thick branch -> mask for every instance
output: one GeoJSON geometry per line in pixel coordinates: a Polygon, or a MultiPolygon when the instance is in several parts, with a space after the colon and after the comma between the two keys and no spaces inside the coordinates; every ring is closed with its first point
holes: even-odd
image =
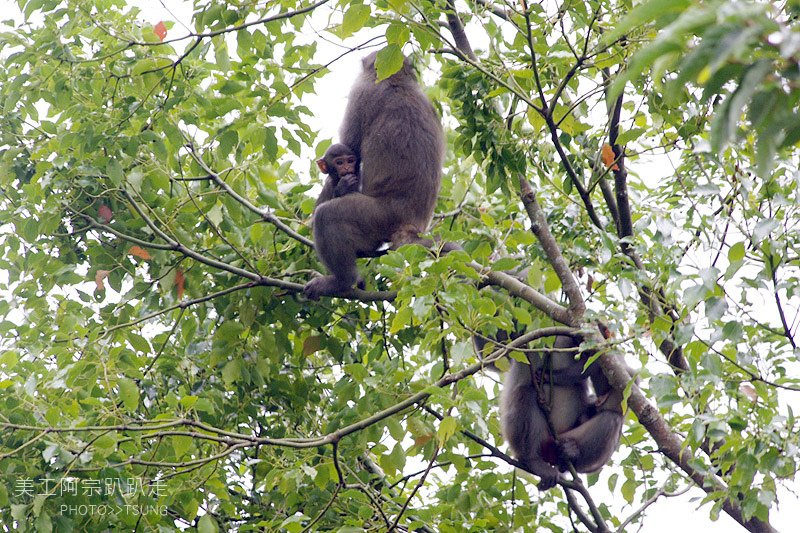
{"type": "Polygon", "coordinates": [[[457,48],[464,54],[473,60],[477,60],[473,50],[464,30],[463,24],[456,10],[454,0],[447,0],[447,5],[446,14],[448,25],[454,40],[457,48]]]}
{"type": "Polygon", "coordinates": [[[522,282],[515,277],[503,272],[494,271],[484,272],[480,265],[476,263],[470,263],[470,266],[480,273],[488,284],[495,286],[504,288],[512,295],[523,299],[541,311],[554,320],[562,324],[573,327],[577,327],[580,323],[580,319],[575,317],[569,310],[522,282]]]}
{"type": "Polygon", "coordinates": [[[569,312],[575,320],[580,320],[585,311],[585,304],[579,288],[567,262],[563,256],[557,242],[550,231],[546,218],[529,183],[524,177],[520,176],[519,180],[520,186],[520,195],[524,206],[531,222],[531,228],[538,240],[555,271],[569,300],[569,312]]]}

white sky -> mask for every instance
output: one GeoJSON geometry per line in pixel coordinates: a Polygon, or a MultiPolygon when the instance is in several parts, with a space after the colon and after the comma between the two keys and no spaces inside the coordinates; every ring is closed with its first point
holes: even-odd
{"type": "MultiPolygon", "coordinates": [[[[728,533],[732,531],[743,531],[736,522],[723,513],[717,522],[710,521],[708,504],[698,509],[699,504],[706,493],[696,488],[681,496],[669,499],[663,498],[647,509],[641,532],[672,533],[678,532],[728,533]]],[[[318,119],[313,128],[320,132],[323,138],[329,137],[335,139],[344,109],[352,75],[360,69],[359,60],[363,54],[357,52],[346,56],[334,64],[329,75],[318,80],[316,84],[317,94],[309,94],[304,97],[304,103],[318,119]]],[[[128,0],[128,4],[141,7],[143,21],[155,24],[159,21],[176,21],[175,26],[170,30],[169,37],[184,35],[186,29],[179,23],[191,21],[191,3],[183,0],[128,0]]],[[[796,495],[800,488],[795,480],[795,495],[786,490],[779,490],[780,506],[772,509],[771,524],[780,531],[794,531],[800,528],[800,501],[796,495]]],[[[15,1],[10,0],[0,0],[0,19],[22,21],[15,1]]],[[[320,41],[318,61],[327,63],[345,50],[333,44],[324,44],[320,41]]],[[[597,502],[603,501],[601,488],[606,485],[602,481],[590,490],[597,502]]],[[[664,164],[658,166],[668,172],[672,165],[664,164]]],[[[337,42],[336,36],[326,35],[332,42],[337,42]]],[[[319,38],[311,32],[308,40],[319,38]]]]}

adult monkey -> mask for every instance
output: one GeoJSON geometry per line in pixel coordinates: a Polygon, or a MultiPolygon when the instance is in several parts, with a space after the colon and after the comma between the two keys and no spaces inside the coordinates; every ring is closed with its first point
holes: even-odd
{"type": "MultiPolygon", "coordinates": [[[[571,360],[566,366],[552,371],[547,379],[555,386],[576,386],[589,375],[596,397],[589,396],[588,390],[584,390],[584,409],[578,425],[570,430],[559,432],[556,439],[547,441],[542,444],[542,454],[550,463],[558,466],[561,471],[567,470],[568,462],[572,464],[578,473],[591,473],[600,470],[609,460],[618,446],[622,430],[624,416],[622,407],[623,393],[612,388],[600,365],[594,361],[584,372],[585,365],[591,356],[591,352],[583,352],[579,358],[571,360]]],[[[634,374],[633,370],[625,364],[629,374],[634,374]]]]}
{"type": "MultiPolygon", "coordinates": [[[[566,471],[569,462],[581,473],[595,472],[604,466],[618,446],[623,424],[622,393],[612,388],[598,363],[594,362],[584,371],[585,365],[591,356],[591,352],[582,352],[576,360],[574,356],[580,343],[570,337],[558,336],[553,347],[560,352],[547,356],[537,352],[528,352],[529,365],[513,360],[504,382],[501,400],[501,428],[514,456],[529,470],[540,477],[539,490],[546,490],[555,485],[559,477],[559,471],[566,471]],[[595,390],[596,398],[589,394],[589,380],[595,390]],[[542,403],[549,405],[549,417],[542,408],[542,403]]],[[[480,353],[487,341],[474,337],[475,344],[480,353]]],[[[509,338],[506,332],[498,332],[498,342],[506,342],[509,338]]]]}
{"type": "Polygon", "coordinates": [[[360,279],[355,260],[360,255],[372,253],[383,243],[391,241],[394,248],[407,243],[426,243],[417,235],[426,229],[432,217],[439,191],[444,152],[444,137],[441,124],[432,105],[420,88],[409,61],[405,57],[401,70],[378,83],[375,68],[376,52],[362,58],[362,70],[352,87],[340,132],[341,142],[352,149],[361,163],[361,191],[334,198],[317,206],[313,230],[316,252],[331,274],[310,280],[304,287],[305,296],[313,300],[347,291],[360,279]]]}
{"type": "MultiPolygon", "coordinates": [[[[510,368],[504,381],[500,404],[501,426],[503,435],[513,454],[525,467],[540,478],[539,489],[546,490],[554,486],[559,478],[559,471],[551,426],[556,434],[568,431],[578,425],[587,408],[587,382],[585,377],[577,378],[568,373],[551,383],[544,377],[551,372],[566,371],[575,363],[571,354],[560,353],[549,356],[549,362],[541,352],[528,352],[529,365],[512,359],[510,368]],[[549,404],[549,420],[542,407],[540,402],[549,404]]],[[[560,350],[574,348],[576,343],[569,337],[558,336],[553,347],[560,350]]]]}

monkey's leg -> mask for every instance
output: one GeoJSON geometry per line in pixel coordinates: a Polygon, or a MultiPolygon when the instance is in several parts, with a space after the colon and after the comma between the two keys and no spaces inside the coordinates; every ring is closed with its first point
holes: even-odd
{"type": "Polygon", "coordinates": [[[315,300],[322,296],[337,294],[348,291],[355,283],[363,288],[363,279],[359,276],[356,264],[357,254],[374,250],[392,234],[392,213],[384,207],[378,199],[358,193],[352,193],[345,196],[333,199],[318,206],[315,216],[314,230],[315,246],[318,255],[331,274],[308,281],[303,291],[309,299],[315,300]]]}
{"type": "Polygon", "coordinates": [[[463,247],[456,243],[448,241],[443,241],[438,237],[431,239],[423,238],[419,236],[419,231],[411,226],[407,225],[402,227],[393,234],[391,238],[392,245],[389,249],[396,250],[402,245],[411,244],[418,244],[428,249],[439,248],[441,254],[445,254],[454,251],[463,250],[463,247]]]}
{"type": "Polygon", "coordinates": [[[606,464],[618,446],[623,424],[623,417],[621,413],[614,411],[599,411],[596,415],[584,423],[569,431],[559,434],[556,444],[559,456],[563,460],[569,460],[578,472],[589,473],[597,471],[606,464]]]}

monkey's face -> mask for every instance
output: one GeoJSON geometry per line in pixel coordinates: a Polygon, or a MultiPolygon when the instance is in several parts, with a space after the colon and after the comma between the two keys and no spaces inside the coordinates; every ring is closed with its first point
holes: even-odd
{"type": "Polygon", "coordinates": [[[356,174],[356,166],[357,160],[355,155],[344,155],[333,158],[332,163],[333,167],[333,171],[337,177],[342,177],[351,174],[356,174]]]}

